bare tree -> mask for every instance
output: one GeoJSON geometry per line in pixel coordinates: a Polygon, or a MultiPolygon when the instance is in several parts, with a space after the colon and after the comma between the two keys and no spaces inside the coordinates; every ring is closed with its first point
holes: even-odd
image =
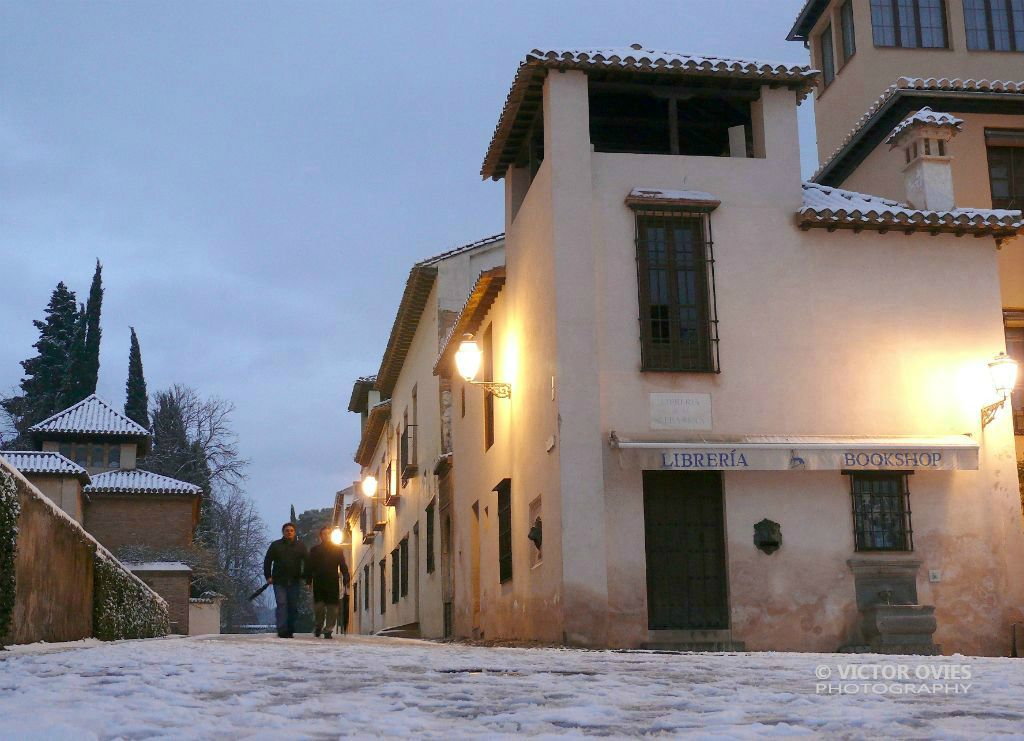
{"type": "Polygon", "coordinates": [[[184,440],[172,440],[172,446],[177,449],[184,443],[199,449],[203,455],[212,489],[240,490],[246,476],[245,470],[250,462],[240,456],[237,443],[237,436],[232,427],[232,416],[235,410],[233,402],[213,396],[204,398],[193,388],[182,384],[176,384],[154,395],[154,407],[150,417],[154,420],[157,446],[151,455],[155,466],[160,466],[166,457],[179,454],[178,449],[161,450],[158,423],[162,408],[175,408],[177,418],[179,409],[181,430],[184,440]]]}

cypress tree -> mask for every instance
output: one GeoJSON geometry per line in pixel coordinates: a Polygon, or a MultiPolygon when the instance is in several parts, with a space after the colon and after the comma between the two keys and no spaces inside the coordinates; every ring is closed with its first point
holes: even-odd
{"type": "Polygon", "coordinates": [[[290,523],[296,524],[298,520],[297,519],[295,510],[294,505],[290,505],[290,523]]]}
{"type": "Polygon", "coordinates": [[[124,409],[126,416],[148,429],[150,425],[148,409],[148,397],[144,375],[140,346],[133,326],[131,332],[128,376],[126,386],[126,401],[124,409]]]}
{"type": "Polygon", "coordinates": [[[91,394],[86,385],[87,367],[86,349],[85,347],[87,331],[86,311],[84,305],[79,304],[74,333],[69,350],[69,357],[64,382],[59,401],[57,405],[58,410],[69,407],[91,394]]]}
{"type": "Polygon", "coordinates": [[[70,361],[70,353],[76,330],[78,314],[75,294],[61,281],[53,292],[45,312],[45,321],[34,320],[33,324],[39,331],[39,339],[34,345],[38,355],[21,362],[25,375],[20,384],[23,394],[5,399],[0,403],[11,418],[19,435],[16,444],[26,444],[28,428],[59,410],[70,361]]]}
{"type": "Polygon", "coordinates": [[[86,308],[87,322],[87,331],[85,348],[86,360],[84,383],[85,397],[96,392],[100,359],[101,330],[100,323],[103,295],[102,278],[102,265],[97,258],[95,271],[93,276],[86,308]]]}

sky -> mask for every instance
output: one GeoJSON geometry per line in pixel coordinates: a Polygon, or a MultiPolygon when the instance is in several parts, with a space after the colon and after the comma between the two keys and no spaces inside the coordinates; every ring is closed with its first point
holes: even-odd
{"type": "MultiPolygon", "coordinates": [[[[804,0],[708,0],[451,2],[138,2],[3,0],[0,4],[0,394],[16,391],[22,360],[34,354],[35,327],[57,281],[63,280],[85,301],[96,258],[104,264],[103,340],[98,394],[123,406],[131,325],[138,331],[149,391],[181,383],[233,402],[241,454],[251,462],[246,487],[272,530],[290,511],[332,506],[335,492],[357,478],[358,417],[346,411],[353,380],[377,371],[409,268],[419,259],[503,231],[503,184],[479,179],[480,165],[518,64],[531,49],[642,45],[646,48],[807,64],[806,49],[784,37],[804,0]]],[[[805,175],[816,169],[810,100],[800,111],[805,175]]]]}

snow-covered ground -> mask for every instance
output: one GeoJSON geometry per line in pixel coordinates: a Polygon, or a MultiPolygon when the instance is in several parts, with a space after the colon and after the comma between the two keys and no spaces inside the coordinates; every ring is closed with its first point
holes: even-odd
{"type": "Polygon", "coordinates": [[[6,739],[196,737],[328,738],[342,735],[450,738],[531,734],[701,736],[723,738],[812,734],[849,738],[912,737],[976,738],[1006,733],[1024,739],[1024,660],[990,658],[854,656],[831,654],[679,654],[473,647],[384,638],[342,638],[329,642],[303,637],[287,641],[267,636],[221,636],[97,644],[81,643],[0,654],[0,737],[6,739]],[[829,694],[822,689],[837,683],[854,694],[829,694]],[[861,676],[842,680],[852,670],[861,676]]]}

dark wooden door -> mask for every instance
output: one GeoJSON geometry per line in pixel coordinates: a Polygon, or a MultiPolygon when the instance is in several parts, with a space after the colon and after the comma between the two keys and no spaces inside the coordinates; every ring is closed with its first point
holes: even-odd
{"type": "Polygon", "coordinates": [[[722,486],[720,472],[643,471],[647,572],[648,618],[650,630],[712,629],[728,629],[728,614],[722,486]]]}

